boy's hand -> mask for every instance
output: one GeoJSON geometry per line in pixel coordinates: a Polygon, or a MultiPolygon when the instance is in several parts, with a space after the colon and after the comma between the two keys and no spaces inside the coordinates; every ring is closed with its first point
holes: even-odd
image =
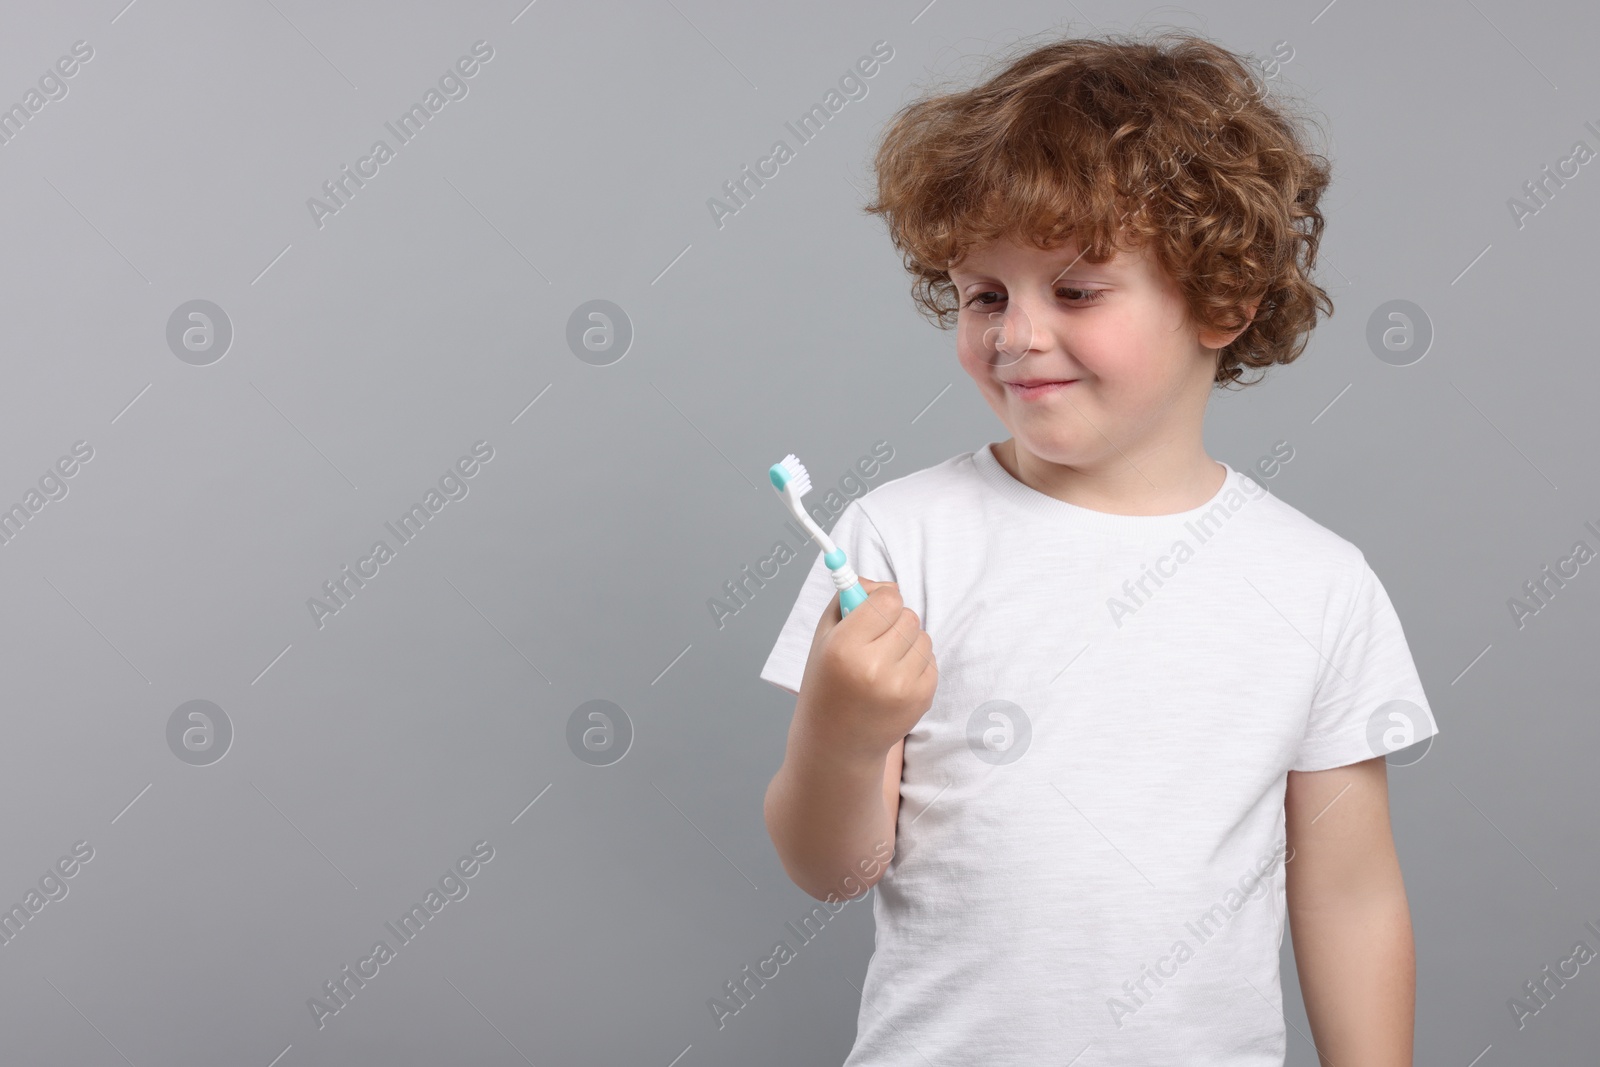
{"type": "Polygon", "coordinates": [[[841,620],[837,591],[819,620],[803,676],[800,697],[806,712],[834,743],[867,759],[882,760],[931,706],[938,679],[930,635],[922,629],[917,615],[903,604],[896,584],[860,579],[869,597],[841,620]]]}

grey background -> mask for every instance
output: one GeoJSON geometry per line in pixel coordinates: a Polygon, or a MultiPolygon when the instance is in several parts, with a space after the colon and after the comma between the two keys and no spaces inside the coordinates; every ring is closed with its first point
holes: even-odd
{"type": "MultiPolygon", "coordinates": [[[[896,452],[873,485],[1007,436],[955,364],[953,339],[914,314],[901,267],[877,220],[861,215],[873,138],[899,105],[1025,35],[1184,25],[1262,59],[1289,41],[1283,85],[1319,110],[1335,171],[1321,279],[1337,305],[1300,361],[1211,407],[1208,449],[1242,470],[1286,440],[1295,452],[1269,488],[1364,550],[1396,603],[1443,734],[1424,761],[1391,771],[1392,805],[1419,949],[1418,1063],[1592,1063],[1600,979],[1586,968],[1519,1034],[1506,1002],[1600,923],[1600,865],[1594,851],[1597,573],[1591,564],[1520,630],[1506,601],[1600,522],[1593,428],[1597,175],[1587,166],[1519,229],[1506,202],[1600,124],[1595,10],[1587,5],[1235,3],[1137,9],[1105,2],[757,5],[687,0],[610,4],[109,2],[9,9],[0,43],[0,104],[18,100],[79,39],[95,54],[0,153],[4,387],[0,411],[0,505],[11,507],[80,439],[95,455],[0,553],[5,698],[0,770],[0,901],[9,907],[80,839],[95,855],[0,953],[2,1059],[15,1064],[830,1064],[847,1055],[873,935],[868,904],[849,906],[720,1031],[706,1005],[814,903],[788,882],[763,828],[761,796],[781,757],[793,699],[756,678],[814,548],[718,629],[706,604],[784,532],[765,468],[791,450],[829,485],[883,437],[896,452]],[[306,1004],[479,839],[496,850],[469,887],[319,1032],[306,1004]],[[480,38],[495,52],[467,87],[320,229],[305,205],[480,38]],[[495,457],[320,630],[306,605],[481,439],[495,457]],[[233,323],[232,348],[209,367],[184,363],[165,344],[168,316],[191,299],[214,300],[233,323]],[[1394,298],[1419,304],[1436,334],[1421,362],[1392,367],[1367,347],[1368,316],[1394,298]],[[568,716],[594,698],[620,705],[635,731],[625,758],[596,768],[568,749],[568,716]],[[221,761],[192,767],[167,747],[173,709],[198,698],[220,705],[236,732],[221,761]],[[596,298],[622,307],[636,335],[621,361],[593,367],[567,347],[568,317],[596,298]],[[881,39],[895,55],[809,145],[784,130],[881,39]],[[719,229],[705,202],[782,137],[797,156],[719,229]]],[[[1315,1063],[1286,939],[1289,1064],[1315,1063]]]]}

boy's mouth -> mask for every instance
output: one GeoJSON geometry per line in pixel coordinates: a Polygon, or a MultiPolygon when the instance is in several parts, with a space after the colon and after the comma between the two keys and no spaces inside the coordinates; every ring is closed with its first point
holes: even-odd
{"type": "Polygon", "coordinates": [[[1007,390],[1024,399],[1040,398],[1056,394],[1072,384],[1078,383],[1079,379],[1022,379],[1015,381],[1004,381],[1007,390]]]}

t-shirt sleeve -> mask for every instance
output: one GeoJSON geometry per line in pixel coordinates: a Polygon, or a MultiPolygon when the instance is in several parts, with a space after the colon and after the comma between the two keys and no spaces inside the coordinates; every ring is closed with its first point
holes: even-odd
{"type": "Polygon", "coordinates": [[[1320,677],[1314,690],[1306,731],[1290,769],[1298,771],[1315,771],[1341,766],[1400,751],[1439,733],[1398,617],[1384,587],[1363,557],[1341,623],[1331,645],[1324,642],[1320,677]]]}
{"type": "MultiPolygon", "coordinates": [[[[837,590],[821,553],[818,549],[794,604],[758,677],[797,695],[819,619],[837,590]]],[[[846,556],[857,575],[872,581],[896,581],[887,549],[877,527],[862,506],[862,498],[850,501],[827,532],[846,556]]]]}

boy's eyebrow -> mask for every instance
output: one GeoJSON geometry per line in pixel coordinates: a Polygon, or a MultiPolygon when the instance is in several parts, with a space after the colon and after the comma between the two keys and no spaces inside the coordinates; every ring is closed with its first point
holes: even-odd
{"type": "MultiPolygon", "coordinates": [[[[1131,269],[1131,265],[1125,257],[1116,255],[1103,263],[1092,263],[1085,260],[1081,252],[1063,265],[1054,277],[1058,278],[1073,270],[1096,271],[1108,274],[1125,275],[1131,269]]],[[[953,278],[958,274],[976,276],[991,273],[985,264],[973,265],[970,261],[947,269],[946,273],[953,278]]]]}
{"type": "Polygon", "coordinates": [[[1112,273],[1124,273],[1127,268],[1127,260],[1118,254],[1102,263],[1091,263],[1083,259],[1083,255],[1080,253],[1066,264],[1059,273],[1064,274],[1068,271],[1082,266],[1083,269],[1101,271],[1112,273]]]}

